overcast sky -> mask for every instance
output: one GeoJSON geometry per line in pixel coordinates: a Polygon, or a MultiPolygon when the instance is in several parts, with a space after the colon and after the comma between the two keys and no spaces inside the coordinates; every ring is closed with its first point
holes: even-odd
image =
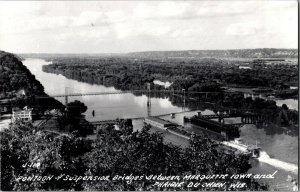
{"type": "Polygon", "coordinates": [[[285,1],[266,0],[230,1],[220,0],[218,1],[112,1],[73,1],[34,1],[30,2],[22,1],[0,1],[0,50],[18,53],[108,53],[157,50],[186,50],[260,48],[297,48],[298,42],[297,0],[285,1]]]}

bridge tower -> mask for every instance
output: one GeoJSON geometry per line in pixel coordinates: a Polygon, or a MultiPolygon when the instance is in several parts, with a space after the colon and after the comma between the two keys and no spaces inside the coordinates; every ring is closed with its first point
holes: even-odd
{"type": "Polygon", "coordinates": [[[185,111],[186,105],[185,91],[185,89],[182,89],[183,93],[183,104],[184,102],[183,109],[183,113],[185,111]]]}
{"type": "Polygon", "coordinates": [[[68,87],[65,87],[65,104],[67,107],[68,101],[68,87]]]}
{"type": "Polygon", "coordinates": [[[149,83],[147,83],[147,113],[148,117],[151,116],[151,84],[149,83]]]}

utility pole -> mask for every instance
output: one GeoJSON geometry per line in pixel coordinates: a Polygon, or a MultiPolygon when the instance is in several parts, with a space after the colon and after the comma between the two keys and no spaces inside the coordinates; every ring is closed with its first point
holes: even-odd
{"type": "Polygon", "coordinates": [[[147,113],[149,114],[147,114],[149,118],[151,115],[151,84],[149,83],[147,83],[147,93],[148,91],[147,98],[147,113]]]}

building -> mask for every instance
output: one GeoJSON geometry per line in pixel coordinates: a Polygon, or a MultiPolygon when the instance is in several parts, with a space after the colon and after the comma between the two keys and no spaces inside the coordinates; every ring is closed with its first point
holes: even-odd
{"type": "Polygon", "coordinates": [[[151,125],[151,126],[166,130],[168,128],[174,126],[174,124],[170,122],[164,120],[156,117],[148,117],[146,118],[145,118],[144,122],[147,124],[151,125]]]}
{"type": "Polygon", "coordinates": [[[24,89],[21,89],[16,92],[16,97],[20,97],[18,98],[26,96],[26,93],[24,89]]]}
{"type": "Polygon", "coordinates": [[[11,103],[9,99],[3,99],[1,100],[0,101],[0,114],[3,114],[4,112],[4,114],[9,112],[9,108],[11,105],[11,103]]]}
{"type": "Polygon", "coordinates": [[[249,66],[239,66],[239,69],[253,69],[249,66]]]}
{"type": "Polygon", "coordinates": [[[32,109],[29,109],[26,107],[25,106],[23,110],[13,110],[12,117],[12,122],[14,122],[19,119],[19,120],[26,121],[24,122],[32,121],[32,109]]]}

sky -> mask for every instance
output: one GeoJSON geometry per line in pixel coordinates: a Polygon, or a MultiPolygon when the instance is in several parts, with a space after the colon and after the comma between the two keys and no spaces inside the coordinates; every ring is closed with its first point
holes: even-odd
{"type": "Polygon", "coordinates": [[[16,53],[120,53],[140,51],[185,50],[237,49],[268,48],[298,48],[298,7],[297,0],[238,0],[232,1],[226,0],[204,1],[196,1],[19,1],[0,1],[0,50],[16,53]]]}

